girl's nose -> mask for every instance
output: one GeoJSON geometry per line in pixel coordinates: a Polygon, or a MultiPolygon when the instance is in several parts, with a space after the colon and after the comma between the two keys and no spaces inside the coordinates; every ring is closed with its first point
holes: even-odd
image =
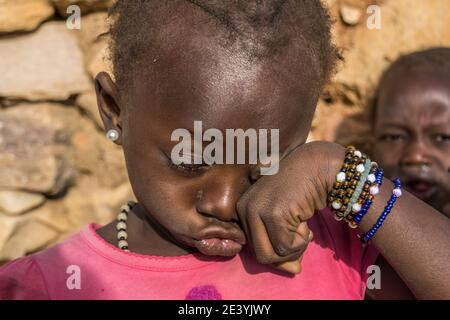
{"type": "Polygon", "coordinates": [[[243,178],[242,175],[230,174],[225,177],[212,177],[209,183],[198,193],[196,209],[200,214],[218,219],[224,221],[238,221],[238,216],[236,208],[236,205],[240,197],[250,185],[249,179],[247,177],[243,178]]]}

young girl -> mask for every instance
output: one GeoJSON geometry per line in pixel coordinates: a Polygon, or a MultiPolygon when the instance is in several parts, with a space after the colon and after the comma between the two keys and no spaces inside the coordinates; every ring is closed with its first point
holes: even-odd
{"type": "Polygon", "coordinates": [[[0,297],[4,299],[362,299],[366,293],[366,281],[372,269],[374,289],[367,292],[372,298],[450,298],[450,221],[402,189],[401,185],[382,178],[383,171],[358,151],[325,142],[305,143],[320,90],[333,68],[336,53],[330,42],[329,18],[319,1],[228,1],[224,0],[120,1],[112,9],[114,21],[111,31],[114,80],[104,72],[96,77],[98,104],[109,138],[123,147],[131,184],[138,202],[125,204],[116,221],[104,226],[90,225],[63,243],[39,253],[13,261],[0,270],[0,297]],[[172,162],[171,152],[178,141],[172,141],[172,133],[180,127],[193,131],[194,121],[202,121],[203,127],[223,132],[227,129],[279,129],[279,172],[273,175],[261,175],[262,164],[193,164],[172,162]],[[376,263],[382,272],[374,268],[367,268],[376,263]],[[329,203],[334,210],[324,209],[329,203]]]}

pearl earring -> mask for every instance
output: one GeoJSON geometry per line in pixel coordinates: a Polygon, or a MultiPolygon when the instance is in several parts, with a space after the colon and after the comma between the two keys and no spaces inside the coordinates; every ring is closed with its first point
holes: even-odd
{"type": "Polygon", "coordinates": [[[118,140],[119,136],[119,132],[118,131],[114,129],[111,129],[107,131],[106,136],[107,139],[113,142],[117,140],[118,140]]]}

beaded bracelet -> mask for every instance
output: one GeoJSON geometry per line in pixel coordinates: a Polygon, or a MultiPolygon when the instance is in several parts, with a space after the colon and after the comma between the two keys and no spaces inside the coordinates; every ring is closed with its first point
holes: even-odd
{"type": "Polygon", "coordinates": [[[346,156],[345,154],[344,162],[339,172],[336,176],[336,180],[333,186],[333,189],[330,194],[334,198],[338,193],[338,192],[347,182],[348,177],[352,175],[355,171],[357,159],[363,155],[352,146],[348,146],[346,152],[346,156]],[[345,173],[348,172],[348,174],[345,173]]]}
{"type": "Polygon", "coordinates": [[[336,188],[331,192],[329,201],[332,207],[335,211],[335,218],[341,221],[350,204],[351,199],[356,189],[361,176],[361,167],[363,167],[367,157],[353,147],[349,147],[344,163],[343,169],[336,175],[336,183],[339,188],[336,192],[336,188]]]}
{"type": "Polygon", "coordinates": [[[369,242],[373,237],[381,226],[391,211],[398,197],[402,195],[400,179],[396,178],[393,182],[394,182],[394,186],[395,186],[392,192],[392,194],[386,206],[377,221],[375,225],[367,232],[363,234],[359,235],[360,240],[365,244],[369,242]]]}
{"type": "Polygon", "coordinates": [[[341,220],[345,213],[361,177],[361,166],[363,166],[366,161],[367,157],[350,145],[347,150],[343,165],[340,171],[336,176],[336,181],[333,186],[333,189],[330,193],[328,200],[335,212],[337,219],[341,220]]]}
{"type": "Polygon", "coordinates": [[[356,189],[360,179],[360,172],[353,175],[353,176],[349,175],[346,182],[344,184],[337,199],[332,202],[333,209],[335,209],[336,219],[338,220],[342,220],[347,211],[351,206],[352,197],[356,189]]]}
{"type": "Polygon", "coordinates": [[[359,224],[360,221],[355,221],[355,217],[364,209],[365,211],[364,203],[366,206],[370,206],[371,202],[373,199],[374,195],[370,193],[370,189],[372,185],[376,180],[376,176],[375,174],[378,169],[378,166],[376,162],[372,162],[372,165],[370,169],[370,173],[368,174],[363,186],[362,191],[357,201],[353,204],[352,209],[348,216],[345,217],[345,220],[351,228],[356,228],[359,224]]]}
{"type": "Polygon", "coordinates": [[[369,174],[371,167],[371,160],[367,159],[364,165],[358,165],[356,169],[356,170],[362,174],[353,193],[349,203],[346,210],[343,215],[345,219],[353,209],[353,207],[356,203],[363,190],[363,188],[369,174]]]}
{"type": "Polygon", "coordinates": [[[339,221],[344,220],[348,223],[351,228],[356,228],[361,220],[361,217],[355,221],[354,218],[360,211],[367,212],[373,199],[375,189],[370,189],[376,180],[376,174],[378,167],[377,163],[369,160],[366,155],[357,150],[352,146],[348,146],[344,160],[344,164],[339,172],[336,176],[336,180],[330,193],[328,198],[328,202],[335,213],[335,219],[339,221]]]}
{"type": "Polygon", "coordinates": [[[379,168],[376,171],[375,176],[375,180],[373,184],[369,189],[369,190],[371,197],[368,198],[364,203],[361,209],[358,213],[358,214],[353,217],[354,223],[359,224],[360,223],[362,219],[368,211],[372,203],[373,199],[373,197],[379,193],[379,188],[380,188],[382,184],[382,180],[384,173],[383,169],[379,168]]]}

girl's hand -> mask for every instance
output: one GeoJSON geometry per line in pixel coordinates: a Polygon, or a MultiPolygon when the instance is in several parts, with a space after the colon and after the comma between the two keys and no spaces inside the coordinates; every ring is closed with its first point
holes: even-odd
{"type": "Polygon", "coordinates": [[[292,273],[299,273],[301,269],[300,262],[303,254],[313,236],[306,223],[314,214],[316,210],[326,208],[327,194],[331,189],[336,175],[339,170],[345,155],[345,148],[330,142],[311,142],[294,149],[289,155],[280,162],[279,172],[272,176],[263,176],[242,196],[237,205],[238,213],[248,239],[253,246],[257,260],[263,264],[272,264],[277,268],[292,273]]]}

